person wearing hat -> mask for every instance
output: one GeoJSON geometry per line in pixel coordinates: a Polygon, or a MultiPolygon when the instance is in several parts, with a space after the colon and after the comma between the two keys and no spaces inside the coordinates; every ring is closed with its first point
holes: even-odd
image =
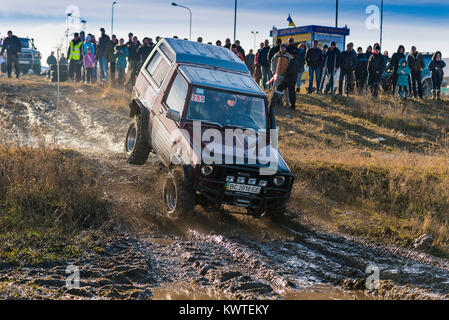
{"type": "Polygon", "coordinates": [[[378,90],[381,77],[383,71],[385,67],[384,58],[381,52],[381,48],[377,43],[374,47],[374,54],[371,55],[368,62],[368,71],[369,73],[368,84],[374,97],[378,97],[378,90]]]}
{"type": "Polygon", "coordinates": [[[74,33],[74,37],[71,41],[68,49],[67,56],[69,60],[69,76],[70,80],[75,80],[77,82],[81,82],[81,69],[83,62],[83,44],[80,38],[78,33],[74,33]],[[74,75],[76,78],[74,79],[74,75]]]}

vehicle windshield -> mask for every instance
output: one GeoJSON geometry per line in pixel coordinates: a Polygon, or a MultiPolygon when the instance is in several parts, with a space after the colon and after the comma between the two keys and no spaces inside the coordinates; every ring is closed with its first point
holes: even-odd
{"type": "Polygon", "coordinates": [[[265,103],[264,98],[231,93],[212,89],[206,89],[194,87],[191,95],[186,118],[189,120],[196,120],[218,124],[225,127],[232,126],[257,130],[267,130],[267,121],[265,103]]]}
{"type": "Polygon", "coordinates": [[[19,39],[21,43],[22,48],[28,48],[32,47],[30,45],[30,40],[25,38],[19,38],[19,39]]]}

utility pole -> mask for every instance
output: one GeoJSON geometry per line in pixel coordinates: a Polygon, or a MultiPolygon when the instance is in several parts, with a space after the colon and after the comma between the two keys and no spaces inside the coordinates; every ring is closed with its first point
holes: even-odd
{"type": "Polygon", "coordinates": [[[174,6],[180,7],[188,10],[190,18],[189,35],[189,41],[191,41],[192,27],[192,13],[190,8],[173,2],[172,1],[171,5],[174,6]]]}
{"type": "Polygon", "coordinates": [[[383,16],[384,2],[385,1],[381,0],[381,13],[380,30],[380,46],[382,50],[382,45],[383,29],[383,16]]]}
{"type": "Polygon", "coordinates": [[[237,11],[237,0],[235,0],[235,4],[234,17],[234,43],[236,40],[236,27],[237,11]]]}
{"type": "Polygon", "coordinates": [[[336,0],[336,9],[335,24],[335,28],[338,28],[338,15],[339,5],[338,0],[336,0]]]}
{"type": "Polygon", "coordinates": [[[111,36],[112,38],[113,31],[113,27],[114,11],[114,5],[117,4],[117,1],[113,1],[112,4],[111,8],[112,6],[111,20],[111,36]]]}

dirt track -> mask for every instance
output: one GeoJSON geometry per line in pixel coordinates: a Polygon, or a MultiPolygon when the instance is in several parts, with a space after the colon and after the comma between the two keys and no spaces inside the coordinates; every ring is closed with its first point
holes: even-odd
{"type": "Polygon", "coordinates": [[[127,165],[122,155],[122,143],[128,123],[126,109],[112,110],[103,104],[105,99],[87,95],[96,93],[99,87],[88,87],[64,85],[61,89],[61,104],[56,112],[56,86],[40,80],[17,82],[0,79],[0,113],[1,129],[5,140],[34,145],[45,139],[45,145],[51,145],[56,127],[56,147],[76,149],[96,161],[104,187],[105,197],[115,205],[113,215],[122,227],[110,240],[101,246],[105,249],[78,260],[37,267],[19,268],[0,264],[0,282],[7,278],[18,279],[10,285],[7,297],[106,298],[272,298],[331,298],[443,298],[449,294],[449,261],[397,248],[387,248],[317,231],[301,224],[295,220],[284,224],[275,224],[267,220],[220,212],[206,212],[199,208],[191,217],[176,223],[164,218],[161,191],[165,169],[153,153],[143,167],[127,165]],[[380,267],[381,291],[363,292],[366,277],[365,270],[368,265],[380,267]],[[65,269],[70,262],[79,267],[81,272],[81,290],[65,288],[65,269]]]}

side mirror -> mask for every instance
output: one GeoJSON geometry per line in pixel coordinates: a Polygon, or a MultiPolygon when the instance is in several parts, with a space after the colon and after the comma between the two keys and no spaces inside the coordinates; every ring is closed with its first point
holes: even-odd
{"type": "Polygon", "coordinates": [[[177,122],[180,122],[181,118],[181,114],[179,112],[172,109],[168,109],[166,113],[166,117],[177,122]]]}

